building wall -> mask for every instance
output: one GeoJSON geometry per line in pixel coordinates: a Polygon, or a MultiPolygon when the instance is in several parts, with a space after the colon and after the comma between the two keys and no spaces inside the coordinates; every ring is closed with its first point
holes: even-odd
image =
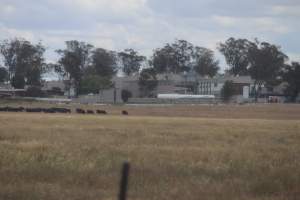
{"type": "Polygon", "coordinates": [[[214,95],[218,97],[220,96],[220,93],[223,87],[224,83],[218,82],[217,80],[213,81],[205,80],[204,81],[200,81],[198,85],[198,93],[202,95],[214,95]]]}
{"type": "MultiPolygon", "coordinates": [[[[248,76],[232,77],[234,76],[219,76],[212,78],[203,77],[195,76],[191,76],[187,77],[182,75],[158,75],[158,85],[153,94],[191,94],[192,90],[195,94],[206,95],[214,95],[218,99],[221,95],[221,91],[226,81],[232,81],[235,85],[236,89],[236,93],[232,100],[235,102],[241,102],[250,101],[249,94],[253,85],[253,80],[248,76]],[[191,90],[190,88],[191,86],[196,87],[191,90]]],[[[137,99],[141,97],[141,93],[139,89],[138,80],[138,76],[134,76],[132,77],[116,77],[112,80],[114,81],[116,90],[112,89],[101,91],[99,95],[92,95],[82,96],[78,98],[78,102],[83,103],[114,103],[116,99],[116,103],[123,103],[121,98],[121,94],[122,90],[129,90],[132,94],[132,99],[135,99],[135,103],[139,101],[137,99]]],[[[280,94],[282,93],[282,88],[284,88],[284,84],[274,88],[273,92],[280,94]]],[[[154,100],[148,100],[151,102],[154,100]]],[[[265,101],[265,97],[263,100],[265,101]]]]}
{"type": "Polygon", "coordinates": [[[100,91],[99,96],[99,101],[102,103],[121,103],[123,102],[121,96],[121,90],[116,88],[116,89],[113,88],[111,89],[100,91]]]}
{"type": "MultiPolygon", "coordinates": [[[[153,91],[154,95],[160,94],[177,93],[181,93],[185,94],[186,92],[186,88],[176,86],[177,83],[175,81],[169,80],[158,80],[158,83],[157,88],[153,91]]],[[[135,80],[133,79],[128,80],[126,77],[122,77],[124,78],[119,78],[119,79],[115,81],[116,87],[118,89],[122,91],[123,90],[127,90],[131,92],[133,98],[140,98],[141,96],[141,92],[139,88],[138,81],[138,79],[135,80]]]]}
{"type": "Polygon", "coordinates": [[[149,98],[131,98],[130,100],[129,98],[129,103],[134,104],[214,104],[219,102],[219,100],[217,99],[167,99],[149,98]]]}
{"type": "MultiPolygon", "coordinates": [[[[232,77],[234,76],[219,76],[212,78],[196,76],[195,74],[187,75],[168,75],[162,74],[157,76],[158,81],[158,85],[156,89],[153,93],[156,94],[191,94],[191,92],[202,95],[214,95],[218,99],[221,95],[221,91],[226,81],[233,81],[236,87],[236,100],[240,102],[240,99],[248,99],[247,91],[248,95],[251,91],[251,89],[246,91],[245,86],[249,88],[253,88],[253,80],[248,76],[232,77]],[[195,87],[191,91],[191,86],[195,87]]],[[[116,93],[116,103],[122,103],[121,94],[122,90],[129,90],[132,94],[132,98],[141,98],[141,93],[139,89],[138,80],[139,80],[138,76],[134,76],[130,77],[114,77],[112,81],[115,83],[116,93]]],[[[79,97],[79,101],[88,103],[92,102],[97,103],[114,103],[114,89],[102,91],[99,95],[85,96],[79,97]]],[[[273,92],[281,94],[282,92],[283,85],[274,88],[273,92]]]]}
{"type": "Polygon", "coordinates": [[[243,95],[243,87],[246,86],[250,87],[253,83],[253,80],[248,76],[242,76],[238,77],[230,76],[218,76],[220,77],[208,78],[201,78],[201,76],[198,80],[199,84],[198,86],[199,90],[199,94],[210,94],[219,97],[221,93],[221,91],[226,81],[232,81],[235,86],[236,90],[236,95],[243,95]]]}
{"type": "Polygon", "coordinates": [[[140,91],[138,83],[138,81],[124,81],[123,84],[118,87],[116,87],[122,91],[123,90],[127,90],[131,92],[132,93],[132,97],[136,98],[140,97],[140,91]]]}
{"type": "MultiPolygon", "coordinates": [[[[238,90],[238,95],[243,95],[243,86],[249,86],[253,82],[249,76],[234,77],[230,76],[221,76],[213,78],[203,77],[192,75],[188,76],[180,75],[167,75],[163,74],[158,76],[158,85],[153,94],[169,94],[173,93],[186,94],[192,92],[188,86],[197,86],[195,93],[203,95],[215,95],[216,97],[220,97],[221,91],[224,85],[227,80],[232,81],[240,87],[239,92],[238,90]]],[[[117,88],[121,90],[126,89],[132,93],[133,98],[138,98],[142,96],[139,89],[138,81],[138,77],[136,76],[134,77],[116,77],[114,81],[117,88]]]]}
{"type": "Polygon", "coordinates": [[[121,91],[120,89],[116,89],[116,90],[112,88],[113,89],[104,90],[99,92],[99,94],[91,95],[82,95],[77,98],[73,100],[73,102],[87,104],[97,104],[95,103],[104,104],[123,103],[121,96],[121,91]]]}

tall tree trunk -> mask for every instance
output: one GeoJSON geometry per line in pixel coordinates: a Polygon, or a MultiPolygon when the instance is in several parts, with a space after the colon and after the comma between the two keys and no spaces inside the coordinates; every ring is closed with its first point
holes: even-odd
{"type": "Polygon", "coordinates": [[[260,81],[255,81],[255,103],[259,102],[258,101],[258,99],[261,93],[261,88],[262,90],[261,85],[262,87],[262,82],[260,81]]]}

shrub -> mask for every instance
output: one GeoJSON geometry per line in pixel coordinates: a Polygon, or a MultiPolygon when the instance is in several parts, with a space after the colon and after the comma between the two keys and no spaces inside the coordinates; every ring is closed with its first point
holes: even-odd
{"type": "Polygon", "coordinates": [[[40,87],[35,86],[32,86],[28,87],[26,91],[25,96],[30,97],[45,97],[45,93],[42,91],[40,87]]]}
{"type": "Polygon", "coordinates": [[[228,102],[233,95],[234,95],[235,91],[235,89],[232,81],[226,81],[221,91],[221,97],[224,102],[228,102]]]}
{"type": "Polygon", "coordinates": [[[60,95],[60,96],[64,95],[64,92],[60,89],[62,88],[56,87],[52,87],[52,89],[48,91],[47,90],[48,95],[60,95]]]}
{"type": "Polygon", "coordinates": [[[96,75],[87,75],[86,77],[85,75],[81,81],[79,91],[80,94],[90,94],[88,93],[98,94],[100,90],[112,88],[113,86],[113,84],[110,78],[111,77],[107,77],[96,75]]]}
{"type": "Polygon", "coordinates": [[[127,103],[129,98],[133,97],[132,96],[132,93],[130,91],[126,90],[122,90],[121,93],[121,97],[123,101],[123,102],[127,103]]]}
{"type": "Polygon", "coordinates": [[[144,68],[140,74],[139,80],[138,84],[141,92],[141,96],[144,97],[150,97],[155,89],[156,89],[158,85],[158,81],[156,76],[157,74],[156,70],[153,68],[146,68],[145,70],[144,68]]]}
{"type": "Polygon", "coordinates": [[[0,82],[4,82],[7,81],[8,77],[8,72],[6,68],[2,67],[0,67],[0,82]]]}

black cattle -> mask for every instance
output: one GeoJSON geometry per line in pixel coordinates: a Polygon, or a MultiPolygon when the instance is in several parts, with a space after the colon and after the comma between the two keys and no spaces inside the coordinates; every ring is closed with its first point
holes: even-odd
{"type": "Polygon", "coordinates": [[[1,107],[0,110],[2,112],[23,112],[24,110],[24,108],[22,107],[14,108],[16,107],[1,107]]]}
{"type": "Polygon", "coordinates": [[[71,110],[70,109],[62,108],[52,108],[55,112],[60,113],[71,113],[71,110]]]}
{"type": "Polygon", "coordinates": [[[0,107],[0,112],[7,112],[7,107],[0,107]]]}
{"type": "Polygon", "coordinates": [[[15,112],[15,108],[11,107],[6,107],[6,111],[9,112],[15,112]]]}
{"type": "Polygon", "coordinates": [[[97,110],[97,112],[96,110],[97,114],[103,114],[104,115],[108,113],[104,110],[97,110]]]}
{"type": "Polygon", "coordinates": [[[94,114],[94,111],[92,110],[87,110],[87,114],[94,114]]]}
{"type": "Polygon", "coordinates": [[[13,107],[8,107],[6,108],[8,112],[23,112],[24,110],[24,108],[22,107],[15,108],[13,107]]]}
{"type": "Polygon", "coordinates": [[[123,110],[122,113],[122,115],[129,115],[129,113],[127,111],[123,110]]]}
{"type": "Polygon", "coordinates": [[[86,113],[85,110],[78,108],[76,109],[76,113],[81,114],[85,114],[86,113]]]}
{"type": "Polygon", "coordinates": [[[43,112],[43,109],[41,108],[26,108],[25,111],[31,113],[38,113],[43,112]]]}
{"type": "Polygon", "coordinates": [[[51,108],[46,108],[42,110],[44,111],[42,112],[47,113],[55,113],[55,109],[51,108]]]}

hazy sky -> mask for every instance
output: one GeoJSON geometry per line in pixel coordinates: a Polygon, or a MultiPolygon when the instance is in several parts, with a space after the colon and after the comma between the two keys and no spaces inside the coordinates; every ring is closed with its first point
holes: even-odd
{"type": "Polygon", "coordinates": [[[121,50],[125,48],[134,48],[149,56],[154,48],[160,47],[167,42],[171,42],[175,39],[185,39],[195,44],[215,50],[217,43],[224,41],[231,36],[251,39],[258,38],[282,46],[283,51],[293,60],[300,61],[300,41],[299,37],[300,27],[300,0],[0,0],[0,39],[4,39],[16,37],[23,37],[34,42],[41,40],[48,47],[47,60],[55,61],[56,55],[53,50],[64,47],[64,41],[74,39],[89,42],[96,46],[116,50],[121,50]]]}

